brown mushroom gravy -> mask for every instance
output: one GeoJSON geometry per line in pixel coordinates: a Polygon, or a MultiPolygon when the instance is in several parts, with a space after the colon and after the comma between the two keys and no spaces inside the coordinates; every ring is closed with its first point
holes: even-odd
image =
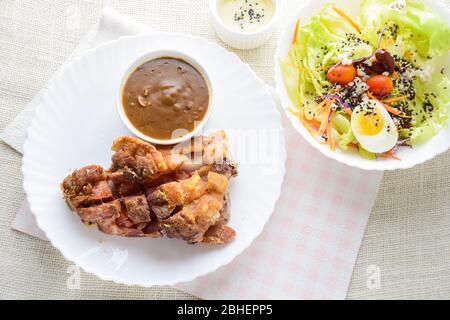
{"type": "Polygon", "coordinates": [[[122,90],[122,103],[126,116],[134,127],[147,136],[162,140],[174,139],[172,135],[175,130],[182,129],[192,132],[206,114],[209,106],[209,92],[207,84],[201,73],[190,64],[177,58],[165,57],[151,60],[139,66],[131,73],[122,90]]]}

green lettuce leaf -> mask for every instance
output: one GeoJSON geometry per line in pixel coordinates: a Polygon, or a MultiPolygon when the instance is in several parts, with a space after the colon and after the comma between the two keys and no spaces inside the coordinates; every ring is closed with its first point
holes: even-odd
{"type": "Polygon", "coordinates": [[[412,122],[413,126],[408,130],[400,130],[400,136],[410,138],[410,143],[414,145],[415,144],[422,143],[428,140],[438,133],[443,127],[447,127],[449,118],[450,108],[450,81],[447,77],[439,76],[435,74],[431,81],[424,83],[417,79],[413,82],[416,89],[416,97],[413,105],[412,106],[412,113],[415,115],[412,122]]]}
{"type": "Polygon", "coordinates": [[[395,1],[391,0],[363,0],[361,3],[361,12],[365,13],[361,15],[362,29],[365,37],[373,46],[377,46],[380,31],[387,25],[387,29],[382,43],[382,47],[388,47],[389,51],[400,56],[404,56],[407,50],[412,56],[417,52],[420,58],[439,56],[447,53],[450,47],[450,29],[446,21],[438,16],[425,4],[421,1],[413,0],[404,1],[400,0],[395,1]]]}
{"type": "Polygon", "coordinates": [[[371,160],[375,160],[377,156],[375,155],[377,154],[368,151],[361,146],[359,144],[359,150],[358,148],[359,154],[359,155],[366,159],[371,160]]]}
{"type": "Polygon", "coordinates": [[[352,26],[332,9],[332,5],[328,4],[318,14],[312,17],[309,23],[300,27],[296,36],[296,40],[292,46],[287,57],[281,61],[281,69],[289,97],[295,108],[309,119],[314,112],[315,105],[314,96],[325,94],[331,85],[327,79],[323,70],[319,69],[323,67],[333,65],[342,60],[342,56],[346,56],[351,59],[358,59],[369,55],[373,52],[373,48],[369,45],[363,42],[359,42],[353,43],[347,39],[349,34],[356,33],[352,26]]]}
{"type": "Polygon", "coordinates": [[[338,136],[336,140],[339,147],[344,150],[348,150],[348,145],[356,139],[351,128],[349,117],[341,113],[336,113],[332,116],[331,123],[333,127],[337,132],[338,136]]]}

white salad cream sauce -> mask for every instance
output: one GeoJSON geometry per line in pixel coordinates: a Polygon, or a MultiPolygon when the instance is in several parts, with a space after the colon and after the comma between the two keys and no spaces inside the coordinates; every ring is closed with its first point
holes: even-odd
{"type": "Polygon", "coordinates": [[[226,26],[233,30],[238,32],[249,33],[256,32],[264,28],[271,21],[275,14],[276,9],[274,0],[219,0],[217,8],[219,17],[226,26]]]}

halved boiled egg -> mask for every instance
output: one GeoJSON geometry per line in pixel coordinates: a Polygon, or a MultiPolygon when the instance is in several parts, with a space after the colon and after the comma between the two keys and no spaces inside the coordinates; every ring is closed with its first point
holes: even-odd
{"type": "Polygon", "coordinates": [[[354,109],[351,118],[351,127],[355,137],[363,148],[370,152],[377,153],[381,153],[389,151],[394,147],[398,140],[398,132],[393,120],[387,110],[383,106],[382,104],[374,100],[366,100],[354,109]]]}

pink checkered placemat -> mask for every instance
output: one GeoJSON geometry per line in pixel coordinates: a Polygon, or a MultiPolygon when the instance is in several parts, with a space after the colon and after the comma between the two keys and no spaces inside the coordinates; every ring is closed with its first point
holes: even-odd
{"type": "Polygon", "coordinates": [[[304,141],[290,126],[284,118],[287,146],[286,174],[280,198],[273,214],[262,233],[245,252],[240,255],[230,264],[213,273],[189,283],[176,285],[181,289],[203,298],[218,299],[344,299],[346,294],[368,218],[380,184],[382,173],[366,171],[349,167],[327,158],[304,141]]]}
{"type": "MultiPolygon", "coordinates": [[[[327,158],[307,144],[291,127],[283,115],[287,146],[287,154],[286,173],[280,199],[272,216],[261,234],[252,244],[250,248],[246,250],[231,263],[212,273],[188,283],[179,284],[175,287],[206,299],[344,299],[362,238],[378,189],[382,176],[381,172],[371,172],[349,167],[327,158]]],[[[112,9],[106,8],[103,13],[98,28],[90,41],[96,43],[116,38],[121,35],[149,31],[148,27],[120,14],[112,9]]],[[[17,214],[13,228],[44,239],[43,233],[37,226],[25,201],[17,214]]],[[[21,151],[27,121],[15,121],[13,130],[6,130],[1,137],[13,147],[21,151]]]]}

